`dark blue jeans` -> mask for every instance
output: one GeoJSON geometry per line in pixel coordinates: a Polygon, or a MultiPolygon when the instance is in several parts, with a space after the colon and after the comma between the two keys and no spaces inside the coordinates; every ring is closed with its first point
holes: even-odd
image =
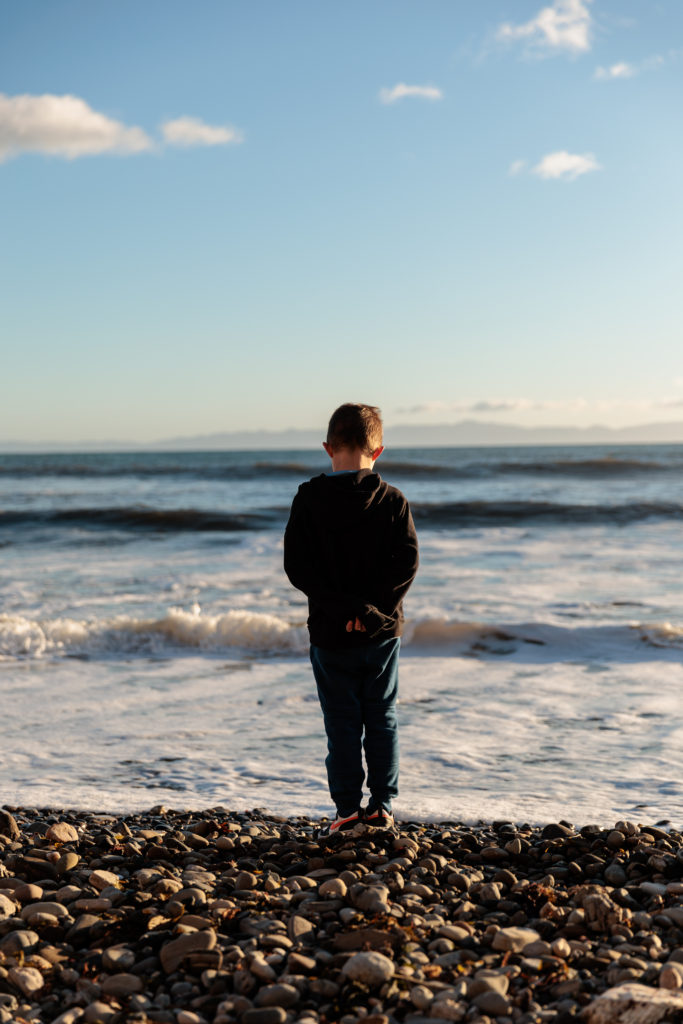
{"type": "Polygon", "coordinates": [[[355,812],[361,806],[364,775],[361,746],[365,749],[368,783],[371,796],[369,809],[381,805],[390,810],[392,800],[398,793],[399,758],[396,707],[398,692],[398,663],[400,639],[397,637],[353,649],[331,651],[311,645],[310,656],[323,715],[328,744],[326,763],[330,793],[340,816],[345,817],[355,812]]]}

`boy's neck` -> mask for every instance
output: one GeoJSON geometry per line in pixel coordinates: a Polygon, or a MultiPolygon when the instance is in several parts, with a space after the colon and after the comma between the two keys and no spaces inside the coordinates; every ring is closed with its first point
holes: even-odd
{"type": "Polygon", "coordinates": [[[344,472],[357,471],[365,469],[373,469],[374,463],[383,450],[382,446],[368,455],[360,449],[351,449],[347,448],[333,449],[325,442],[323,446],[332,460],[332,472],[344,472]]]}

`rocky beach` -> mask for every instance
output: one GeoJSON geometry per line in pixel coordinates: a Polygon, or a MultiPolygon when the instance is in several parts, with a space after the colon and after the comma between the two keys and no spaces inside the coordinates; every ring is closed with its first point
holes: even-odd
{"type": "Polygon", "coordinates": [[[219,806],[203,812],[180,812],[157,806],[146,813],[124,815],[9,807],[0,813],[0,1022],[47,1022],[95,1024],[378,1024],[467,1021],[483,1024],[570,1024],[574,1022],[640,1024],[683,1020],[683,852],[678,831],[620,820],[612,827],[555,822],[541,828],[504,822],[485,824],[399,822],[391,832],[359,828],[339,838],[319,840],[319,823],[303,817],[284,819],[256,810],[238,813],[219,806]]]}

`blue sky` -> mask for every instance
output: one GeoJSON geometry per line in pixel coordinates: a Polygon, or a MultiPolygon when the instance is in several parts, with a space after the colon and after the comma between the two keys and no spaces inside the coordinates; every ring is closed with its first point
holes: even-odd
{"type": "Polygon", "coordinates": [[[339,5],[311,0],[35,0],[3,7],[0,40],[0,318],[3,358],[0,440],[140,440],[232,430],[316,426],[344,400],[379,403],[388,422],[452,422],[469,417],[522,424],[622,424],[683,418],[681,240],[683,9],[678,0],[554,0],[427,1],[351,0],[339,5]]]}

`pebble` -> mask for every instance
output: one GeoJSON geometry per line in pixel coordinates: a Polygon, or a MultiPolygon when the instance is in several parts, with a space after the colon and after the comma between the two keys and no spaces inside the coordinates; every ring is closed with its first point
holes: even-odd
{"type": "Polygon", "coordinates": [[[160,957],[164,971],[168,974],[172,973],[189,957],[195,954],[214,949],[216,942],[216,932],[210,930],[190,932],[168,942],[162,946],[160,957]]]}
{"type": "Polygon", "coordinates": [[[0,818],[0,1022],[121,1023],[125,1020],[164,1024],[316,1024],[328,1020],[347,1024],[458,1021],[480,1024],[569,1024],[583,1015],[588,1024],[618,1019],[616,993],[639,986],[643,1012],[678,1014],[683,991],[683,837],[677,832],[620,821],[612,828],[554,823],[542,828],[499,822],[474,825],[404,823],[388,834],[360,829],[330,841],[318,841],[315,823],[306,818],[279,819],[259,810],[188,812],[163,809],[121,816],[10,807],[0,818]]]}
{"type": "Polygon", "coordinates": [[[519,927],[509,927],[498,930],[493,938],[492,945],[493,949],[503,951],[508,951],[517,953],[523,951],[527,945],[536,942],[540,939],[539,933],[531,929],[519,927]]]}
{"type": "Polygon", "coordinates": [[[33,967],[14,967],[9,970],[8,976],[11,983],[18,987],[26,997],[31,997],[38,993],[44,986],[44,980],[40,971],[33,967]]]}
{"type": "Polygon", "coordinates": [[[276,1007],[289,1008],[297,1004],[300,998],[300,993],[294,985],[282,984],[269,984],[259,990],[255,1002],[258,1007],[276,1007]]]}
{"type": "Polygon", "coordinates": [[[88,880],[89,884],[99,891],[101,891],[110,886],[118,887],[119,881],[118,876],[111,872],[99,869],[90,873],[88,880]]]}
{"type": "Polygon", "coordinates": [[[393,977],[395,969],[394,962],[381,953],[374,951],[356,953],[348,959],[342,969],[342,974],[350,979],[372,987],[377,987],[388,981],[393,977]]]}
{"type": "Polygon", "coordinates": [[[13,900],[3,894],[0,894],[0,919],[5,918],[12,917],[15,915],[17,908],[13,900]]]}
{"type": "Polygon", "coordinates": [[[272,1006],[271,1007],[255,1008],[248,1009],[243,1013],[241,1018],[242,1024],[283,1024],[287,1019],[287,1013],[283,1008],[272,1006]]]}
{"type": "Polygon", "coordinates": [[[126,998],[133,994],[143,990],[143,980],[137,975],[126,973],[121,973],[112,975],[104,979],[101,986],[102,993],[108,996],[112,996],[116,998],[126,998]]]}
{"type": "Polygon", "coordinates": [[[47,830],[44,837],[51,842],[58,843],[73,843],[78,842],[79,837],[77,831],[74,826],[66,822],[58,822],[51,825],[47,830]]]}

